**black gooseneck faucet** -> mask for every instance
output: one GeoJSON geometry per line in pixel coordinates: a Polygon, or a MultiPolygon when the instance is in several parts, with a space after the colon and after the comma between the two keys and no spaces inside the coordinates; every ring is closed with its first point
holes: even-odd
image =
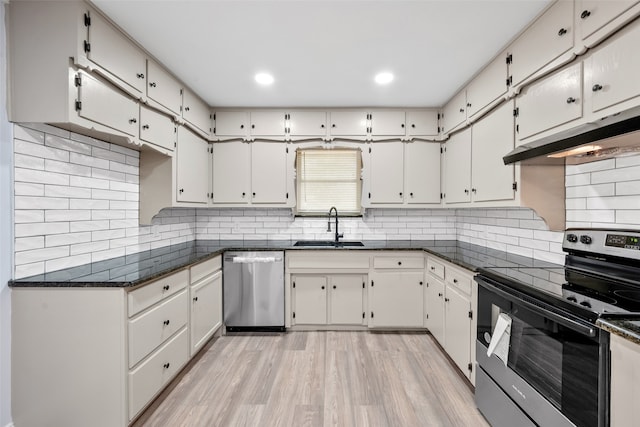
{"type": "Polygon", "coordinates": [[[329,216],[327,233],[331,231],[331,215],[334,210],[335,212],[335,244],[339,243],[339,238],[343,237],[343,234],[339,234],[338,227],[338,212],[336,207],[331,207],[328,214],[329,216]]]}

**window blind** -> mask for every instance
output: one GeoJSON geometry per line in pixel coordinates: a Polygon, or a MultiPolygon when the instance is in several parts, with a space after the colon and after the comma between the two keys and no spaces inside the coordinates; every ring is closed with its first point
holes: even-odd
{"type": "Polygon", "coordinates": [[[296,154],[297,182],[297,212],[302,215],[309,214],[326,214],[332,206],[335,206],[340,214],[348,214],[357,215],[361,214],[361,149],[298,149],[296,154]]]}

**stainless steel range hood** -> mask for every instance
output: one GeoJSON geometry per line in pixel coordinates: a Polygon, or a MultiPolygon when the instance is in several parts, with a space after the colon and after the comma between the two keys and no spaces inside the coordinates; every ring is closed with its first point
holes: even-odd
{"type": "Polygon", "coordinates": [[[510,164],[519,162],[524,165],[529,164],[578,164],[628,154],[635,154],[640,153],[640,111],[633,109],[618,114],[603,118],[597,122],[584,124],[570,130],[521,145],[503,157],[504,164],[510,164]]]}

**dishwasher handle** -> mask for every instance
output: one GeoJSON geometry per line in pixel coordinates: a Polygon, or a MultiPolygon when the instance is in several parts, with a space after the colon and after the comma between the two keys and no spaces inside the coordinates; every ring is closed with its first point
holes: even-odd
{"type": "Polygon", "coordinates": [[[229,261],[235,263],[245,264],[262,263],[267,263],[280,262],[284,261],[282,257],[268,256],[242,256],[233,255],[225,257],[225,261],[229,261]]]}

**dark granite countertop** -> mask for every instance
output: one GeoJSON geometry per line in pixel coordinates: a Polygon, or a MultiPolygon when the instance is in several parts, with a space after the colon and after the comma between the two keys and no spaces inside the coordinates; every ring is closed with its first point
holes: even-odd
{"type": "Polygon", "coordinates": [[[263,250],[329,250],[333,251],[350,250],[422,250],[469,270],[474,271],[482,267],[517,267],[552,266],[553,264],[480,246],[452,240],[402,241],[363,241],[364,247],[296,247],[293,241],[284,240],[262,241],[197,240],[105,260],[15,280],[8,282],[11,287],[132,287],[174,272],[227,251],[236,250],[258,251],[263,250]]]}
{"type": "Polygon", "coordinates": [[[601,318],[597,320],[596,325],[602,329],[622,337],[637,344],[640,344],[640,317],[636,316],[632,317],[601,318]]]}

